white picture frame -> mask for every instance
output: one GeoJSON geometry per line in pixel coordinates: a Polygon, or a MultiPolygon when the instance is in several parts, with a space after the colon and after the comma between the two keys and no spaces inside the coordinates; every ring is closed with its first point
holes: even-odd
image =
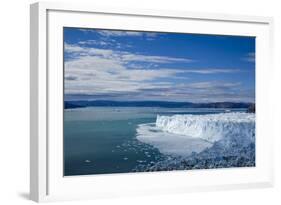
{"type": "Polygon", "coordinates": [[[166,11],[114,8],[99,8],[94,5],[66,3],[53,3],[39,2],[31,5],[30,22],[30,93],[30,117],[31,121],[30,134],[30,199],[38,202],[47,201],[136,195],[143,194],[168,193],[195,191],[218,190],[242,188],[263,187],[273,187],[273,135],[271,127],[272,114],[267,109],[273,96],[270,90],[272,74],[273,18],[267,17],[247,16],[177,11],[166,11]],[[256,36],[256,95],[257,113],[256,130],[257,134],[256,147],[256,168],[204,170],[185,171],[145,173],[121,174],[90,176],[64,177],[62,170],[62,111],[63,107],[62,96],[62,59],[63,55],[62,48],[62,36],[61,29],[66,26],[92,28],[96,27],[104,28],[157,31],[173,31],[197,33],[256,36]]]}

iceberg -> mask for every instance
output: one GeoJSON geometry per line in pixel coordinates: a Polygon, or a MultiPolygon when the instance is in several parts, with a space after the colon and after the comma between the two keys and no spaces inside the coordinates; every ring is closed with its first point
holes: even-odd
{"type": "Polygon", "coordinates": [[[155,123],[143,124],[139,125],[137,129],[137,139],[143,142],[148,143],[158,148],[160,152],[167,154],[184,156],[188,156],[194,152],[199,153],[207,148],[212,147],[214,143],[218,144],[226,149],[231,147],[240,146],[246,146],[255,141],[255,114],[251,113],[240,113],[223,113],[217,114],[195,115],[188,114],[180,115],[164,116],[158,115],[155,123]]]}

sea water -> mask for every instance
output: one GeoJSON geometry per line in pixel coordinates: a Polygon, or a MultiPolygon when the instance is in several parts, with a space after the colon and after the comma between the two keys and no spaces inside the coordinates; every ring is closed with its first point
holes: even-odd
{"type": "MultiPolygon", "coordinates": [[[[64,111],[64,176],[79,175],[122,173],[134,172],[136,167],[138,171],[142,171],[138,167],[147,167],[152,166],[166,157],[166,153],[161,151],[158,147],[151,143],[138,139],[139,130],[142,125],[147,125],[155,123],[159,115],[163,116],[184,115],[188,114],[197,115],[203,115],[219,113],[226,113],[225,109],[179,108],[162,108],[140,107],[88,107],[84,108],[68,109],[64,111]]],[[[186,137],[184,143],[189,144],[199,149],[210,147],[211,143],[198,140],[186,142],[186,137]],[[195,143],[195,146],[191,143],[195,143]]],[[[245,112],[245,109],[231,109],[226,112],[245,112]]],[[[171,144],[170,150],[173,148],[171,144]]],[[[152,128],[150,131],[154,132],[152,128]]]]}

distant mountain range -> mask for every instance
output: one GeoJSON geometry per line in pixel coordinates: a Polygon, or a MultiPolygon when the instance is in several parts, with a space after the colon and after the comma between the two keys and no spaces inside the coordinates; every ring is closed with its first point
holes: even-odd
{"type": "Polygon", "coordinates": [[[174,108],[248,108],[253,105],[253,103],[249,103],[225,102],[203,103],[180,102],[155,101],[114,101],[99,100],[95,101],[65,101],[64,103],[64,107],[65,109],[69,109],[85,107],[155,107],[174,108]]]}

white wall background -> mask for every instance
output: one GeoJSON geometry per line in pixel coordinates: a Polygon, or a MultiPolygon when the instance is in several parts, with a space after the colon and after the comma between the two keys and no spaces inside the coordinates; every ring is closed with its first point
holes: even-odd
{"type": "MultiPolygon", "coordinates": [[[[7,0],[1,1],[0,12],[0,92],[0,184],[0,204],[33,204],[28,200],[29,184],[29,4],[35,2],[28,0],[7,0]]],[[[277,95],[274,101],[275,119],[273,123],[275,126],[275,163],[276,183],[275,188],[199,193],[191,193],[174,195],[125,198],[77,202],[66,202],[66,204],[120,204],[124,205],[129,204],[199,204],[254,204],[258,203],[263,204],[280,204],[281,200],[281,159],[280,145],[281,131],[278,129],[281,125],[281,109],[279,103],[281,96],[281,82],[280,55],[281,47],[280,43],[281,33],[281,5],[280,1],[268,0],[208,0],[131,0],[92,0],[91,2],[102,6],[134,8],[144,8],[170,10],[176,10],[199,11],[224,13],[269,16],[273,16],[275,21],[275,82],[276,88],[273,92],[277,95]]],[[[77,2],[83,2],[83,0],[77,2]]]]}

